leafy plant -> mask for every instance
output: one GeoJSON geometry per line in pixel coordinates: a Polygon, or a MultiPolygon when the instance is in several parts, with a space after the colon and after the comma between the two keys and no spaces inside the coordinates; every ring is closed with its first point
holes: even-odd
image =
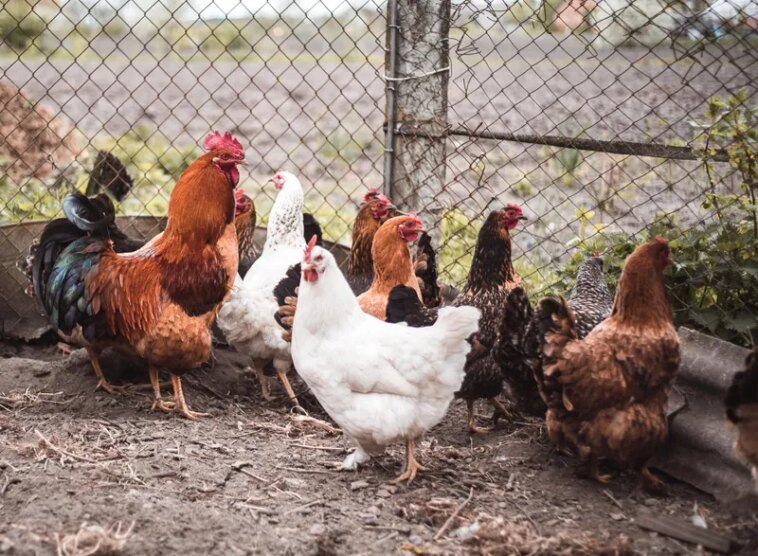
{"type": "Polygon", "coordinates": [[[2,14],[0,14],[0,40],[6,46],[18,51],[26,49],[31,43],[46,31],[47,23],[34,9],[35,2],[31,0],[12,0],[4,4],[2,14]]]}
{"type": "MultiPolygon", "coordinates": [[[[579,264],[596,250],[602,251],[608,283],[615,288],[624,260],[638,244],[660,235],[668,239],[672,251],[674,263],[665,276],[675,323],[704,331],[723,339],[750,347],[758,341],[758,227],[756,197],[758,185],[758,134],[755,109],[746,106],[747,94],[741,92],[725,101],[718,98],[710,99],[706,115],[707,123],[700,125],[697,140],[703,144],[700,151],[711,188],[703,202],[703,209],[714,209],[715,219],[689,230],[681,230],[674,215],[662,215],[655,218],[653,223],[634,237],[621,233],[582,234],[575,244],[577,249],[565,266],[558,270],[554,291],[565,294],[572,287],[579,264]],[[738,191],[730,194],[717,193],[712,166],[720,152],[726,153],[726,158],[740,179],[738,191]]],[[[591,218],[590,212],[578,218],[591,218]]],[[[586,224],[582,219],[582,230],[586,230],[586,224]]]]}

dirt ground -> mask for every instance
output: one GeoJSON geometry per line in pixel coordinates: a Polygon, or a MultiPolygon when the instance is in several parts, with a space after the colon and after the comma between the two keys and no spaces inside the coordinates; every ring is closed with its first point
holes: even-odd
{"type": "Polygon", "coordinates": [[[399,445],[357,472],[337,472],[328,465],[343,458],[347,447],[342,437],[289,415],[284,402],[265,402],[241,355],[219,347],[213,366],[186,375],[186,392],[191,408],[212,412],[212,417],[196,423],[151,411],[145,390],[134,389],[147,382],[146,372],[112,353],[103,358],[106,374],[117,384],[132,385],[132,392],[117,396],[94,390],[95,378],[82,349],[63,356],[52,343],[36,345],[1,343],[0,357],[0,554],[84,554],[99,542],[99,553],[121,550],[121,554],[371,554],[408,552],[418,554],[692,554],[700,549],[639,529],[634,519],[643,514],[674,516],[689,521],[698,514],[710,529],[728,534],[743,545],[739,554],[755,554],[758,549],[758,512],[737,504],[726,508],[688,486],[670,481],[670,497],[657,499],[637,490],[635,478],[622,474],[606,486],[576,478],[571,460],[552,451],[539,421],[502,423],[496,432],[471,438],[464,428],[464,406],[455,403],[446,419],[426,436],[421,445],[421,462],[429,467],[412,485],[394,487],[388,483],[400,470],[403,453],[399,445]]]}

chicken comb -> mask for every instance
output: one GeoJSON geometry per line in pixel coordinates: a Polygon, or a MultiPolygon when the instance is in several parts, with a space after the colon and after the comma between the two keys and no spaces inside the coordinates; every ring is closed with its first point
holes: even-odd
{"type": "Polygon", "coordinates": [[[210,151],[223,148],[228,149],[233,152],[237,156],[244,156],[244,150],[240,142],[232,136],[231,132],[227,131],[222,135],[220,132],[215,131],[208,134],[203,141],[203,145],[206,151],[210,151]]]}
{"type": "Polygon", "coordinates": [[[595,249],[594,251],[594,255],[592,256],[596,257],[599,257],[600,255],[599,250],[595,249]]]}
{"type": "Polygon", "coordinates": [[[243,200],[246,195],[243,189],[239,188],[235,190],[235,200],[238,202],[242,200],[243,200]]]}
{"type": "Polygon", "coordinates": [[[372,187],[368,189],[368,190],[365,194],[363,200],[364,202],[368,202],[374,198],[378,196],[378,190],[376,187],[372,187]]]}
{"type": "Polygon", "coordinates": [[[509,203],[505,205],[505,209],[513,209],[519,211],[517,212],[522,212],[522,209],[520,205],[516,203],[509,203]]]}
{"type": "Polygon", "coordinates": [[[311,256],[313,248],[315,247],[318,239],[316,234],[314,234],[309,241],[304,251],[304,261],[310,261],[311,256]]]}

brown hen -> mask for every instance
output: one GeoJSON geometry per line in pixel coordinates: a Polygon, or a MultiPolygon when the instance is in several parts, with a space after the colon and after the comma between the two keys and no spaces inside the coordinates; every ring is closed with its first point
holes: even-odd
{"type": "Polygon", "coordinates": [[[598,473],[598,461],[602,459],[639,471],[645,488],[656,493],[664,491],[664,484],[647,469],[647,462],[667,438],[667,425],[665,409],[669,390],[680,362],[680,347],[665,289],[663,272],[671,261],[668,243],[661,237],[640,246],[628,257],[618,285],[611,316],[590,332],[584,340],[578,340],[574,313],[563,298],[545,298],[540,302],[537,312],[538,330],[544,337],[542,373],[537,376],[541,394],[548,407],[547,422],[549,436],[561,449],[574,451],[588,464],[590,476],[603,482],[609,478],[598,473]]]}

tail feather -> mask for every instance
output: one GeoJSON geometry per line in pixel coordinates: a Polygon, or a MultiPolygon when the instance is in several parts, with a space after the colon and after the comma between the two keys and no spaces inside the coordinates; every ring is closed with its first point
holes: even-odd
{"type": "Polygon", "coordinates": [[[109,242],[91,238],[81,238],[68,245],[54,262],[44,292],[44,307],[52,325],[65,334],[70,334],[77,325],[81,326],[87,339],[92,340],[108,329],[105,325],[100,325],[103,317],[98,311],[97,300],[88,299],[86,292],[86,281],[89,274],[96,271],[103,252],[111,249],[109,242]]]}
{"type": "Polygon", "coordinates": [[[99,151],[96,158],[87,186],[86,193],[89,197],[107,191],[115,198],[119,201],[122,201],[133,187],[133,181],[122,162],[111,153],[104,151],[99,151]]]}
{"type": "Polygon", "coordinates": [[[457,352],[458,348],[458,340],[466,340],[479,329],[479,321],[481,314],[480,310],[474,307],[468,306],[463,306],[459,307],[453,307],[443,308],[439,310],[437,320],[433,327],[450,340],[444,344],[451,354],[457,352]]]}
{"type": "Polygon", "coordinates": [[[535,375],[543,398],[549,407],[563,407],[563,386],[560,381],[557,373],[551,373],[549,377],[545,370],[550,368],[561,356],[564,348],[568,343],[577,339],[576,323],[573,312],[563,297],[547,297],[540,301],[534,315],[537,336],[543,363],[535,369],[535,375]]]}
{"type": "Polygon", "coordinates": [[[73,242],[86,236],[86,232],[78,228],[66,219],[56,219],[46,225],[38,244],[33,247],[32,276],[35,297],[42,306],[46,306],[45,293],[53,266],[65,249],[73,242]]]}
{"type": "Polygon", "coordinates": [[[419,281],[424,305],[428,307],[438,307],[441,301],[440,290],[438,283],[438,277],[436,255],[431,243],[431,237],[424,231],[418,240],[416,256],[414,262],[415,273],[419,281]]]}
{"type": "Polygon", "coordinates": [[[415,290],[407,286],[401,284],[394,287],[389,294],[386,312],[387,315],[385,320],[390,323],[396,323],[405,322],[412,327],[421,327],[433,325],[437,318],[437,314],[436,310],[426,307],[421,303],[415,290]]]}
{"type": "Polygon", "coordinates": [[[320,225],[313,215],[309,213],[303,213],[304,234],[304,238],[307,244],[314,235],[317,236],[316,245],[323,246],[322,229],[320,225]]]}
{"type": "Polygon", "coordinates": [[[282,337],[287,341],[291,341],[292,329],[297,304],[297,300],[301,277],[301,263],[289,267],[285,276],[275,287],[273,291],[274,296],[277,302],[278,308],[274,316],[275,320],[283,330],[282,337]]]}
{"type": "Polygon", "coordinates": [[[524,289],[519,286],[509,292],[500,326],[498,339],[493,349],[493,357],[498,364],[505,380],[509,387],[519,409],[527,413],[537,415],[544,414],[545,406],[540,396],[534,373],[534,367],[539,364],[539,359],[527,351],[527,337],[534,334],[534,313],[527,295],[524,289]]]}

